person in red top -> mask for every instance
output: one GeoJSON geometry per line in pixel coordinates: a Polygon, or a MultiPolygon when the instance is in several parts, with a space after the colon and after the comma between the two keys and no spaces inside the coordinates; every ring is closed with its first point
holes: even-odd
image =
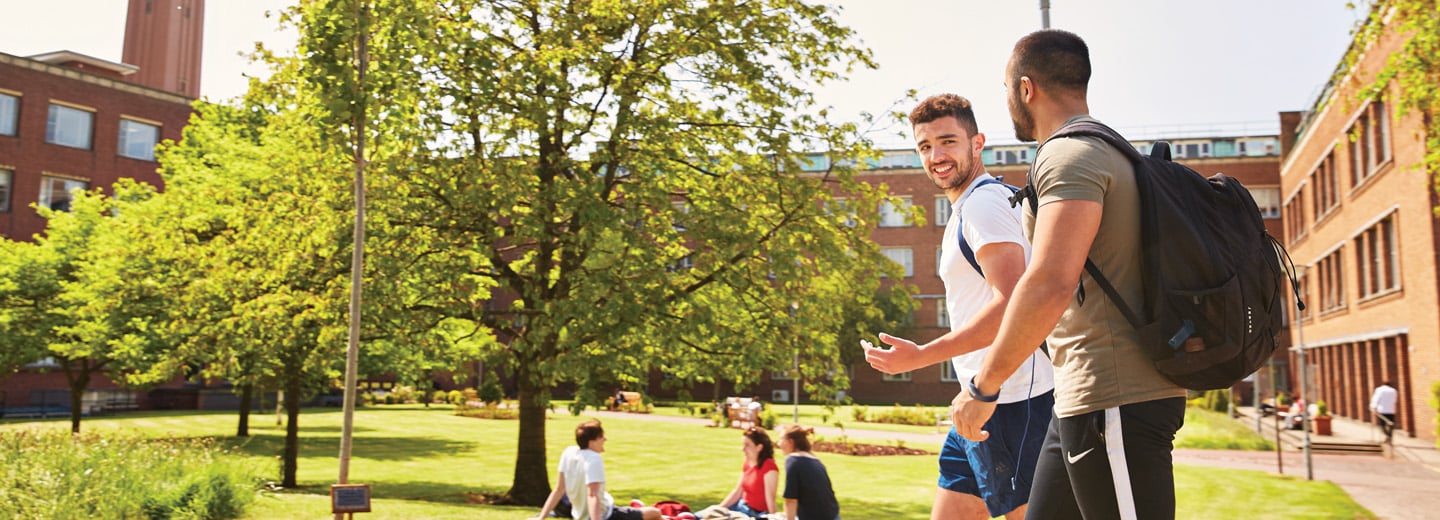
{"type": "Polygon", "coordinates": [[[767,432],[760,427],[751,427],[746,429],[743,435],[742,448],[745,458],[742,475],[735,488],[720,505],[725,508],[756,518],[778,510],[775,500],[778,483],[779,470],[774,458],[774,446],[767,432]]]}

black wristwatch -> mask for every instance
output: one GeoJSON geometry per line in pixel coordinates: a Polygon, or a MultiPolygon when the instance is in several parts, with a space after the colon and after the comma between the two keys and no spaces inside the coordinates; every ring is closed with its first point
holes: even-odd
{"type": "Polygon", "coordinates": [[[995,394],[989,395],[983,394],[976,384],[974,375],[967,384],[967,391],[972,398],[981,402],[996,402],[1000,396],[1000,392],[998,389],[995,394]]]}

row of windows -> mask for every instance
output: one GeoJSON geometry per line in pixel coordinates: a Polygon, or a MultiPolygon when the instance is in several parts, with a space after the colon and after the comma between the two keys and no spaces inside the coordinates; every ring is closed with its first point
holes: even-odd
{"type": "MultiPolygon", "coordinates": [[[[913,223],[905,216],[913,204],[912,198],[908,196],[900,196],[901,203],[897,206],[887,202],[880,205],[878,226],[883,228],[894,227],[907,227],[913,223]]],[[[1282,210],[1279,187],[1250,187],[1250,192],[1260,210],[1263,218],[1279,218],[1282,210]]],[[[945,226],[953,210],[951,201],[944,195],[937,195],[934,199],[934,226],[945,226]]],[[[848,204],[842,199],[837,199],[843,211],[848,211],[848,204]]],[[[854,226],[853,213],[847,213],[850,217],[845,225],[854,226]]]]}
{"type": "MultiPolygon", "coordinates": [[[[88,189],[88,182],[52,176],[43,176],[37,201],[39,206],[59,210],[66,211],[70,210],[71,192],[76,189],[83,190],[88,189]]],[[[0,169],[0,212],[11,212],[11,201],[14,183],[14,170],[0,169]]]]}
{"type": "Polygon", "coordinates": [[[1323,157],[1306,179],[1298,186],[1285,203],[1287,240],[1292,245],[1307,236],[1309,227],[1323,220],[1338,209],[1341,203],[1340,179],[1347,179],[1352,193],[1391,162],[1391,139],[1385,102],[1375,101],[1366,106],[1346,132],[1350,139],[1345,146],[1337,146],[1323,157]],[[1344,149],[1347,161],[1336,160],[1336,152],[1344,149]],[[1338,170],[1342,164],[1349,169],[1348,176],[1342,176],[1338,170]],[[1306,219],[1307,206],[1311,217],[1306,219]]]}
{"type": "MultiPolygon", "coordinates": [[[[947,362],[940,363],[941,369],[940,382],[958,382],[959,380],[954,368],[953,363],[947,362]]],[[[882,374],[882,380],[888,382],[909,382],[913,381],[913,372],[905,372],[896,374],[882,374]]]]}
{"type": "MultiPolygon", "coordinates": [[[[1171,142],[1172,155],[1176,158],[1243,157],[1269,156],[1278,155],[1278,138],[1260,138],[1214,139],[1198,139],[1176,140],[1171,142]]],[[[1036,147],[1025,145],[988,146],[982,150],[981,159],[984,165],[1000,165],[1029,164],[1035,155],[1036,147]]],[[[922,168],[921,160],[913,151],[889,150],[882,152],[878,159],[867,160],[865,164],[866,169],[922,168]]],[[[800,170],[810,172],[829,170],[831,164],[830,158],[823,154],[810,154],[800,160],[800,170]]],[[[1143,154],[1149,154],[1153,141],[1132,141],[1135,148],[1143,154]]]]}
{"type": "MultiPolygon", "coordinates": [[[[48,107],[46,125],[45,142],[56,145],[88,150],[93,148],[95,110],[86,108],[52,102],[48,107]]],[[[154,160],[154,149],[159,140],[160,126],[121,115],[119,123],[117,154],[124,157],[150,161],[154,160]]],[[[0,92],[0,135],[18,136],[20,109],[20,96],[0,92]]]]}
{"type": "MultiPolygon", "coordinates": [[[[1347,272],[1355,276],[1357,293],[1362,300],[1380,296],[1399,290],[1401,286],[1398,246],[1396,231],[1396,215],[1392,213],[1356,235],[1348,244],[1353,251],[1354,269],[1347,271],[1345,265],[1347,247],[1343,246],[1321,258],[1310,271],[1304,273],[1300,280],[1301,295],[1311,303],[1306,307],[1317,306],[1321,315],[1345,309],[1347,305],[1345,286],[1347,272]],[[1310,281],[1312,277],[1316,281],[1317,293],[1312,301],[1309,292],[1310,281]]],[[[1300,315],[1307,318],[1310,314],[1307,309],[1300,315]]]]}

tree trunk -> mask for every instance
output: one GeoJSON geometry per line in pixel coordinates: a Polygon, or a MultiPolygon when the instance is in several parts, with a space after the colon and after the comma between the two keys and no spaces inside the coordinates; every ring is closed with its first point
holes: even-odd
{"type": "Polygon", "coordinates": [[[284,405],[287,414],[286,435],[284,453],[282,459],[282,487],[289,488],[298,487],[296,478],[298,455],[298,416],[300,412],[301,375],[295,374],[285,380],[284,405]]]}
{"type": "Polygon", "coordinates": [[[240,386],[240,401],[239,420],[237,428],[237,437],[248,437],[248,423],[251,410],[251,401],[254,389],[253,385],[245,384],[240,386]]]}
{"type": "Polygon", "coordinates": [[[88,386],[91,374],[88,360],[80,360],[73,363],[78,364],[78,370],[72,368],[69,361],[65,362],[65,373],[69,388],[70,394],[71,428],[72,434],[79,434],[83,409],[83,394],[88,386]]]}
{"type": "Polygon", "coordinates": [[[517,504],[536,506],[542,505],[550,492],[550,483],[548,479],[548,463],[546,459],[546,410],[542,388],[534,382],[528,368],[522,362],[518,370],[519,430],[517,446],[517,455],[512,487],[508,492],[510,499],[517,504]]]}

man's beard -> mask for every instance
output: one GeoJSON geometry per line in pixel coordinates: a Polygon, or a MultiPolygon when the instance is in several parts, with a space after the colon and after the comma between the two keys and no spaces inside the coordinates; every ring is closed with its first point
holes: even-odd
{"type": "Polygon", "coordinates": [[[1023,142],[1032,142],[1036,140],[1034,136],[1035,125],[1033,117],[1028,108],[1021,104],[1017,103],[1012,103],[1011,115],[1013,125],[1017,139],[1023,142]]]}

